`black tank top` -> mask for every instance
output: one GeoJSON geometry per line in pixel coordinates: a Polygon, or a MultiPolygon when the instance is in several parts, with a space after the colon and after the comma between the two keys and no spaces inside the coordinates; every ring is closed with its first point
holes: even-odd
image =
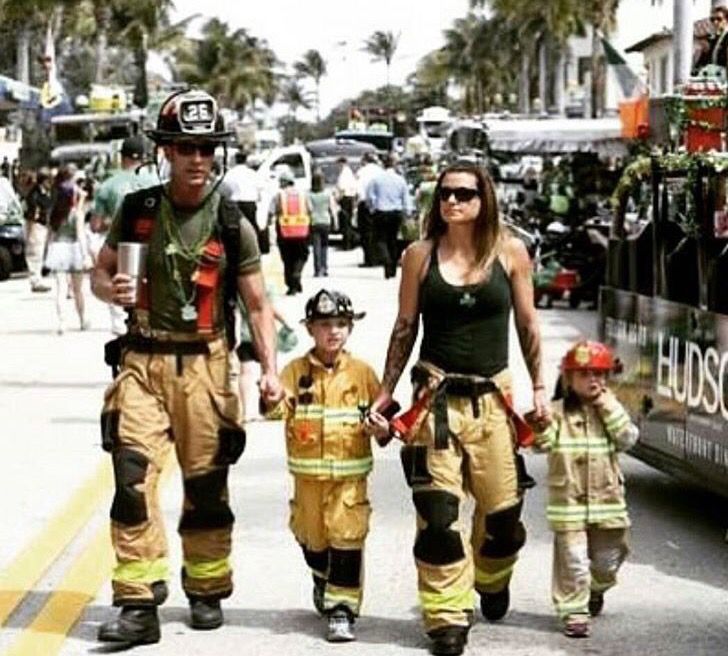
{"type": "Polygon", "coordinates": [[[447,372],[476,375],[488,377],[507,367],[509,347],[509,320],[511,305],[511,291],[508,277],[499,260],[495,260],[490,277],[486,281],[475,284],[456,286],[447,283],[440,274],[436,245],[433,249],[428,270],[420,289],[420,305],[423,323],[423,336],[419,358],[432,363],[447,372]]]}

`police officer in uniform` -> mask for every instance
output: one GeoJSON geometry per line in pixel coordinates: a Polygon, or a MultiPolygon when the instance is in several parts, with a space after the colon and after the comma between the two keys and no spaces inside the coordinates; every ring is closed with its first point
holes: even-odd
{"type": "Polygon", "coordinates": [[[260,388],[263,398],[278,398],[281,388],[276,371],[273,312],[265,294],[256,235],[234,204],[224,201],[209,181],[215,148],[231,133],[224,130],[215,99],[205,92],[190,90],[168,96],[160,111],[156,129],[149,132],[171,166],[169,183],[127,194],[115,218],[93,274],[93,291],[100,300],[130,309],[129,333],[120,339],[119,373],[105,394],[102,421],[103,444],[113,457],[116,491],[111,510],[111,533],[117,561],[112,578],[114,605],[122,608],[118,618],[100,625],[99,641],[130,644],[152,644],[161,638],[156,607],[167,597],[167,549],[156,486],[170,450],[174,448],[182,471],[184,486],[184,504],[179,526],[183,550],[182,585],[191,606],[191,626],[196,629],[217,629],[223,622],[220,600],[232,594],[231,535],[234,518],[228,503],[227,470],[243,452],[245,438],[238,399],[230,384],[226,319],[238,293],[248,310],[255,347],[262,365],[260,388]],[[145,281],[139,290],[128,275],[118,272],[118,245],[129,240],[148,244],[145,281]]]}

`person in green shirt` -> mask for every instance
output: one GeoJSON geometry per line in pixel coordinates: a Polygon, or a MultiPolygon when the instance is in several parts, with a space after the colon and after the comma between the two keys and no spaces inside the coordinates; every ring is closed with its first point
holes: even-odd
{"type": "Polygon", "coordinates": [[[324,177],[322,172],[316,171],[312,176],[311,190],[309,197],[311,208],[312,238],[314,261],[314,277],[328,276],[328,257],[329,235],[331,228],[332,217],[337,215],[337,204],[334,194],[324,188],[324,177]]]}
{"type": "MultiPolygon", "coordinates": [[[[121,149],[121,169],[103,182],[94,193],[94,204],[90,230],[102,237],[107,235],[111,224],[125,196],[132,191],[153,186],[159,183],[159,178],[140,168],[145,158],[145,145],[142,136],[133,136],[124,140],[121,149]]],[[[111,319],[111,333],[119,335],[126,333],[126,313],[120,306],[109,304],[111,319]]],[[[94,257],[99,254],[93,253],[94,257]]]]}

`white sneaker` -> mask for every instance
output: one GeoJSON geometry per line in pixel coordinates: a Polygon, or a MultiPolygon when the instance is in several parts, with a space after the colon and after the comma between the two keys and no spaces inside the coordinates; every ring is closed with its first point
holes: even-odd
{"type": "Polygon", "coordinates": [[[326,639],[330,642],[347,642],[356,640],[353,630],[353,618],[348,611],[341,609],[337,609],[330,614],[328,621],[328,629],[326,639]]]}

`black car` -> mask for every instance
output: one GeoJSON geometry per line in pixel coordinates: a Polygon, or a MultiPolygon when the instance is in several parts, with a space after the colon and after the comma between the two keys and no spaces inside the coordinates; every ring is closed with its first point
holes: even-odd
{"type": "Polygon", "coordinates": [[[13,272],[25,270],[26,266],[25,257],[25,244],[24,227],[22,223],[16,220],[9,220],[8,222],[0,223],[0,280],[6,280],[13,272]]]}

